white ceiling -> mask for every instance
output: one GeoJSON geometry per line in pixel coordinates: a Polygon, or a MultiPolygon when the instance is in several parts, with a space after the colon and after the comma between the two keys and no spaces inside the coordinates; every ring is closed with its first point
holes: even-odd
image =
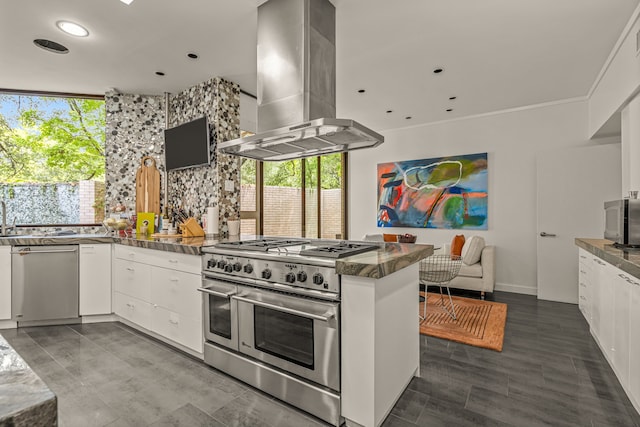
{"type": "MultiPolygon", "coordinates": [[[[333,0],[337,10],[337,116],[356,120],[378,131],[587,95],[613,47],[640,0],[333,0]],[[445,72],[435,76],[431,71],[440,66],[445,72]]],[[[117,0],[0,0],[0,88],[8,89],[100,94],[111,88],[127,93],[157,94],[180,91],[217,75],[238,83],[247,92],[256,94],[256,6],[265,0],[136,0],[128,6],[117,0]],[[88,38],[76,38],[60,32],[54,24],[63,18],[83,25],[91,32],[88,38]],[[71,49],[67,55],[52,54],[33,45],[35,38],[51,39],[71,49]],[[200,55],[198,61],[185,57],[189,51],[200,55]],[[155,76],[156,71],[167,73],[164,77],[155,76]]]]}

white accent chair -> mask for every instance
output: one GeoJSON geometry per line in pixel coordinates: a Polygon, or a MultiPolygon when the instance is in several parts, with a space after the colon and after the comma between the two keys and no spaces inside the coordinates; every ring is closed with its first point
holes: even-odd
{"type": "Polygon", "coordinates": [[[485,292],[494,292],[495,280],[495,246],[487,245],[482,250],[480,260],[476,263],[471,265],[463,264],[458,274],[449,284],[449,288],[462,289],[480,292],[481,299],[485,299],[485,292]]]}

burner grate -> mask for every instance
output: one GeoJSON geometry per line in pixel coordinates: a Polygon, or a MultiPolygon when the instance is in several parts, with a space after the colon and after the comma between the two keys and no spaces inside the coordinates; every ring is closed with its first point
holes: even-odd
{"type": "Polygon", "coordinates": [[[294,239],[264,238],[266,239],[261,239],[227,242],[222,242],[215,245],[215,247],[219,248],[254,251],[268,251],[272,249],[290,246],[306,244],[310,242],[308,240],[294,239]]]}

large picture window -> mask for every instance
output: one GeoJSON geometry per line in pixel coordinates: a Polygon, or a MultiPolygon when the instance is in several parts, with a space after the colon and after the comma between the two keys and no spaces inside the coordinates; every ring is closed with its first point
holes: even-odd
{"type": "Polygon", "coordinates": [[[345,190],[346,174],[346,154],[336,154],[279,162],[258,162],[254,160],[242,159],[241,174],[241,233],[275,236],[341,239],[346,239],[346,194],[345,190]]]}
{"type": "Polygon", "coordinates": [[[18,225],[75,225],[100,223],[104,216],[105,162],[105,106],[103,98],[92,98],[61,96],[5,93],[0,93],[0,199],[6,202],[8,222],[18,225]]]}

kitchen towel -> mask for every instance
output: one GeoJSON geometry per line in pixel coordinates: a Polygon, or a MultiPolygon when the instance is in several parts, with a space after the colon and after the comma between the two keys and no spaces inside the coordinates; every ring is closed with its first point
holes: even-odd
{"type": "Polygon", "coordinates": [[[206,222],[207,226],[206,229],[206,233],[215,235],[218,234],[219,220],[219,209],[216,205],[215,207],[207,207],[207,215],[206,222]]]}

